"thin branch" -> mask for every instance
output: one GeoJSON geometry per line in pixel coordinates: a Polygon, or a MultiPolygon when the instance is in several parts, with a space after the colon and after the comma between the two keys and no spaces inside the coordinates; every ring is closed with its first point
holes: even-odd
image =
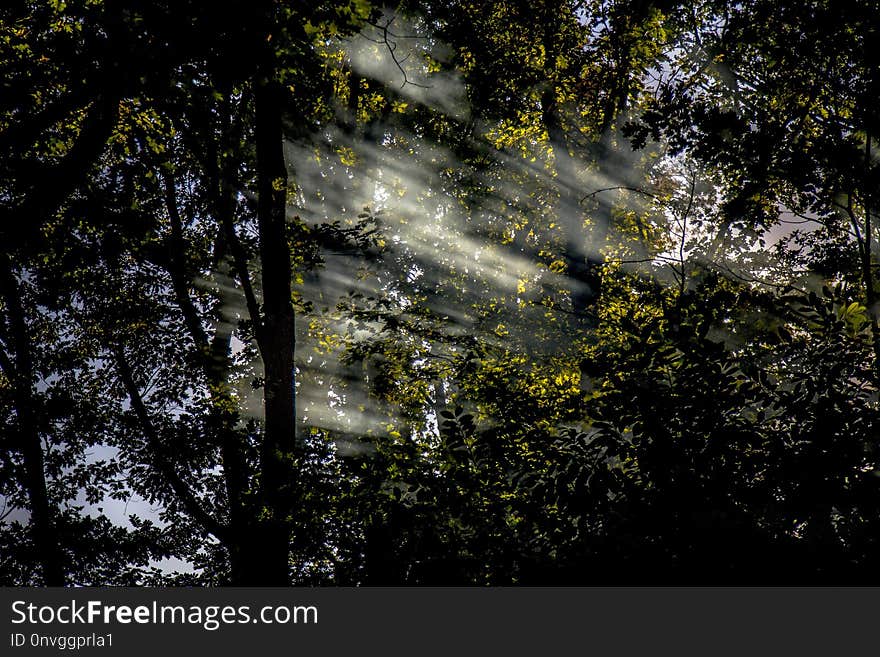
{"type": "MultiPolygon", "coordinates": [[[[197,153],[203,155],[200,159],[210,183],[210,204],[219,226],[223,239],[217,242],[227,245],[232,254],[233,268],[244,293],[247,310],[253,326],[258,348],[262,341],[262,318],[248,268],[248,256],[236,233],[234,224],[235,202],[235,192],[229,164],[221,165],[221,152],[219,146],[228,147],[227,142],[230,138],[230,111],[228,94],[219,108],[222,145],[218,145],[212,126],[213,114],[201,111],[198,118],[202,125],[205,138],[204,144],[198,143],[197,153]]],[[[227,162],[232,158],[224,158],[227,162]]]]}
{"type": "Polygon", "coordinates": [[[603,261],[607,264],[636,264],[653,263],[658,260],[671,259],[668,256],[659,255],[650,257],[631,259],[606,259],[603,261]]]}
{"type": "Polygon", "coordinates": [[[168,272],[172,280],[172,285],[177,303],[183,313],[185,325],[198,349],[204,349],[207,344],[207,338],[197,311],[190,295],[185,266],[186,243],[183,232],[183,226],[177,200],[177,191],[173,176],[169,173],[162,171],[162,176],[164,184],[165,200],[171,226],[171,235],[168,246],[168,272]]]}
{"type": "Polygon", "coordinates": [[[227,537],[227,528],[213,517],[202,505],[199,499],[176,471],[173,464],[169,459],[146,405],[136,384],[131,370],[121,346],[115,343],[111,349],[121,379],[142,429],[157,467],[187,512],[206,530],[222,541],[227,537]]]}
{"type": "Polygon", "coordinates": [[[860,261],[864,262],[866,250],[865,249],[865,242],[862,235],[859,222],[854,212],[852,194],[847,194],[847,206],[836,204],[844,209],[851,223],[853,229],[853,233],[856,238],[859,252],[860,261]]]}
{"type": "Polygon", "coordinates": [[[3,498],[3,507],[1,512],[0,510],[0,523],[4,520],[17,509],[8,503],[8,499],[5,495],[3,498]]]}
{"type": "Polygon", "coordinates": [[[249,315],[250,316],[258,346],[262,351],[265,347],[263,336],[263,322],[259,304],[255,294],[248,267],[248,257],[237,235],[231,216],[224,216],[221,221],[224,232],[224,237],[231,249],[235,271],[243,290],[249,315]]]}
{"type": "Polygon", "coordinates": [[[397,34],[388,29],[397,16],[393,16],[386,22],[385,26],[381,26],[369,21],[365,23],[375,28],[384,30],[390,36],[397,39],[426,39],[427,35],[420,35],[416,34],[412,35],[403,35],[397,34]]]}
{"type": "Polygon", "coordinates": [[[686,244],[687,226],[687,221],[693,207],[695,198],[696,182],[696,173],[692,172],[688,203],[683,213],[680,221],[681,229],[681,236],[679,244],[679,258],[681,278],[679,282],[679,286],[680,295],[684,295],[686,284],[686,265],[684,253],[686,244]]]}
{"type": "Polygon", "coordinates": [[[747,277],[738,273],[728,266],[719,262],[714,262],[713,264],[718,267],[723,269],[731,275],[740,280],[747,283],[757,283],[757,284],[778,289],[794,289],[805,294],[806,294],[806,291],[796,288],[789,283],[784,284],[778,283],[774,283],[760,279],[754,276],[747,277]]]}
{"type": "Polygon", "coordinates": [[[398,45],[395,41],[389,39],[389,35],[392,39],[399,38],[420,38],[416,36],[399,36],[392,32],[389,28],[395,17],[391,17],[384,26],[373,23],[367,23],[381,32],[381,40],[373,39],[363,34],[360,35],[367,40],[381,45],[385,45],[395,65],[403,76],[403,81],[401,85],[402,90],[407,84],[424,89],[432,88],[432,85],[425,85],[410,81],[407,73],[402,64],[406,62],[410,55],[401,60],[397,57],[396,52],[398,45]]]}
{"type": "Polygon", "coordinates": [[[635,192],[654,199],[658,199],[659,196],[640,188],[622,185],[617,186],[612,186],[598,189],[583,196],[580,200],[581,204],[588,199],[594,197],[603,192],[621,190],[635,192]]]}

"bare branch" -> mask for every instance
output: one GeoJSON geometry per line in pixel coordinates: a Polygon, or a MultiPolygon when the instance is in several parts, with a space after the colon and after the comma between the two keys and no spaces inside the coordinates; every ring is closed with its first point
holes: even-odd
{"type": "Polygon", "coordinates": [[[612,186],[598,189],[585,195],[585,196],[580,199],[581,204],[588,199],[594,197],[603,192],[621,190],[635,192],[654,199],[659,199],[658,195],[639,188],[622,185],[617,186],[612,186]]]}
{"type": "Polygon", "coordinates": [[[373,39],[363,34],[361,36],[370,41],[381,45],[385,45],[395,65],[403,76],[403,81],[400,88],[404,88],[407,84],[424,89],[432,88],[432,85],[425,85],[411,81],[407,73],[402,64],[410,57],[411,53],[402,59],[397,58],[396,51],[399,44],[392,39],[416,39],[421,37],[414,35],[397,35],[389,29],[395,17],[393,16],[383,25],[372,23],[367,23],[381,32],[381,40],[373,39]]]}

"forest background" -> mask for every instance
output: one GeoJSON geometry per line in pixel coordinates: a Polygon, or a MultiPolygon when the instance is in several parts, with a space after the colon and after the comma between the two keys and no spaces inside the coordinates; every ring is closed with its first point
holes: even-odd
{"type": "Polygon", "coordinates": [[[8,0],[0,11],[0,582],[6,585],[821,583],[876,582],[880,556],[878,248],[879,13],[873,1],[418,0],[387,8],[362,0],[334,2],[155,0],[8,0]]]}

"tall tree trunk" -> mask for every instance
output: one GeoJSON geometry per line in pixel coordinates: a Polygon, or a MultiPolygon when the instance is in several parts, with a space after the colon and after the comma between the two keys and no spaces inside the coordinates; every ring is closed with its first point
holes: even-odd
{"type": "Polygon", "coordinates": [[[48,495],[46,479],[43,448],[37,423],[38,413],[37,402],[34,395],[35,375],[32,351],[19,288],[8,254],[3,254],[0,275],[0,284],[8,315],[9,331],[14,352],[14,372],[9,373],[12,379],[20,448],[25,468],[25,478],[24,485],[28,496],[31,514],[31,529],[37,557],[40,563],[44,586],[63,586],[65,582],[63,557],[48,495]]]}
{"type": "Polygon", "coordinates": [[[260,497],[263,506],[261,510],[262,557],[253,584],[288,584],[291,498],[293,489],[296,443],[294,380],[295,315],[292,303],[291,262],[286,221],[286,208],[288,176],[283,153],[282,96],[271,52],[267,52],[255,79],[255,129],[257,164],[259,251],[262,269],[263,319],[259,332],[259,345],[264,366],[264,436],[261,448],[260,497]]]}

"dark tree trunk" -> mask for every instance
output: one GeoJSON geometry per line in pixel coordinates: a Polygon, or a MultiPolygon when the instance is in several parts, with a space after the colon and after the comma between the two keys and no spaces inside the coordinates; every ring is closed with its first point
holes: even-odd
{"type": "Polygon", "coordinates": [[[65,582],[63,557],[48,495],[44,464],[44,454],[37,421],[38,415],[37,402],[34,395],[35,375],[32,351],[18,284],[8,254],[3,254],[0,275],[0,284],[8,315],[9,332],[14,352],[14,371],[9,373],[12,380],[20,449],[24,463],[25,477],[24,486],[27,492],[31,514],[31,529],[37,557],[41,568],[44,586],[63,586],[65,582]]]}
{"type": "Polygon", "coordinates": [[[258,332],[258,340],[264,367],[264,435],[260,453],[261,463],[260,499],[262,503],[260,527],[261,557],[255,567],[253,584],[286,585],[289,579],[290,514],[296,451],[294,376],[295,317],[292,302],[290,250],[286,222],[286,208],[288,176],[283,154],[282,93],[268,52],[255,81],[255,130],[257,163],[259,251],[262,268],[263,320],[258,332]]]}

